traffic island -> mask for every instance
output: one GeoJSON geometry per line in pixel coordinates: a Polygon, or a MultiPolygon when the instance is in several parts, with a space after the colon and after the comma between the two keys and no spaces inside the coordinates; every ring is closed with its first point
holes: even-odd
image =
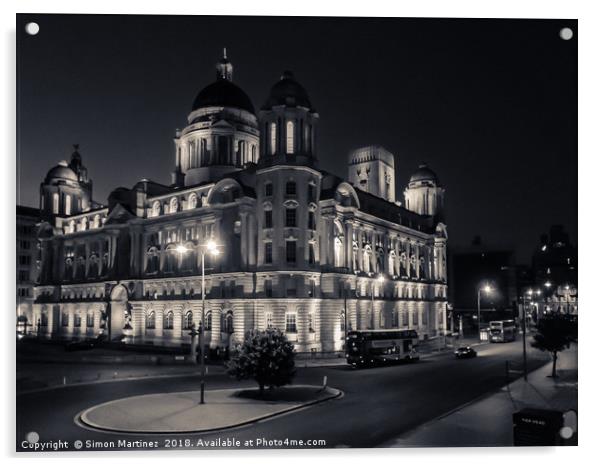
{"type": "Polygon", "coordinates": [[[155,434],[198,433],[223,430],[245,425],[342,396],[342,391],[333,388],[307,385],[296,385],[265,390],[262,395],[257,388],[210,390],[205,392],[205,404],[199,404],[199,391],[153,394],[124,398],[101,404],[88,409],[80,415],[79,420],[86,426],[99,430],[123,433],[155,434]]]}

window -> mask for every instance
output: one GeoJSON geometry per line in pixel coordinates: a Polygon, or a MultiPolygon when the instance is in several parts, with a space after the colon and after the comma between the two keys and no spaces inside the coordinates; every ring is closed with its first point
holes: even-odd
{"type": "Polygon", "coordinates": [[[25,282],[29,280],[29,272],[27,271],[19,271],[18,276],[19,281],[21,282],[25,282]]]}
{"type": "Polygon", "coordinates": [[[341,313],[340,318],[340,331],[342,334],[342,338],[344,338],[346,329],[345,313],[344,309],[341,313]]]}
{"type": "Polygon", "coordinates": [[[57,193],[53,193],[52,198],[52,203],[53,201],[52,207],[52,211],[54,214],[58,214],[59,212],[59,194],[57,193]]]}
{"type": "Polygon", "coordinates": [[[287,313],[286,316],[286,325],[285,327],[286,333],[296,333],[297,331],[297,317],[296,313],[287,313]]]}
{"type": "Polygon", "coordinates": [[[168,311],[164,318],[164,324],[163,328],[169,330],[173,330],[174,326],[174,316],[172,311],[168,311]]]}
{"type": "Polygon", "coordinates": [[[273,328],[273,316],[272,312],[266,312],[265,316],[266,326],[267,329],[273,328]]]}
{"type": "Polygon", "coordinates": [[[272,215],[272,210],[265,210],[264,213],[264,228],[273,228],[272,215]]]}
{"type": "Polygon", "coordinates": [[[92,313],[88,313],[86,319],[86,325],[89,329],[90,328],[94,327],[94,314],[92,313]]]}
{"type": "Polygon", "coordinates": [[[21,265],[25,266],[30,265],[31,261],[31,257],[30,256],[26,256],[23,255],[19,256],[19,265],[21,265]]]}
{"type": "Polygon", "coordinates": [[[159,270],[159,253],[156,247],[151,247],[147,253],[147,273],[157,273],[159,270]]]}
{"type": "Polygon", "coordinates": [[[225,333],[231,334],[234,333],[233,319],[233,315],[230,311],[226,313],[224,324],[224,329],[225,333]]]}
{"type": "Polygon", "coordinates": [[[188,209],[193,209],[197,207],[198,199],[197,195],[195,193],[191,193],[188,199],[188,209]]]}
{"type": "Polygon", "coordinates": [[[315,245],[314,243],[311,243],[308,245],[309,249],[309,255],[308,259],[309,265],[314,265],[316,261],[315,260],[315,245]]]}
{"type": "Polygon", "coordinates": [[[296,215],[296,208],[287,208],[286,211],[286,221],[285,223],[286,227],[295,227],[297,226],[296,215]]]}
{"type": "Polygon", "coordinates": [[[270,123],[270,131],[269,129],[270,137],[270,155],[274,155],[276,152],[276,123],[272,122],[274,123],[270,123]]]}
{"type": "Polygon", "coordinates": [[[265,196],[267,197],[271,197],[273,194],[273,184],[270,182],[269,182],[265,184],[265,196]]]}
{"type": "Polygon", "coordinates": [[[334,241],[334,251],[335,267],[343,267],[344,265],[343,254],[343,243],[341,239],[342,238],[336,237],[334,241]]]}
{"type": "Polygon", "coordinates": [[[185,315],[183,321],[183,329],[187,330],[191,330],[193,327],[193,314],[191,311],[187,311],[185,315]]]}
{"type": "Polygon", "coordinates": [[[286,123],[286,153],[289,154],[293,154],[294,152],[294,124],[291,120],[286,123]]]}
{"type": "Polygon", "coordinates": [[[70,215],[71,213],[71,196],[67,194],[66,196],[65,194],[65,213],[66,215],[70,215]]]}
{"type": "Polygon", "coordinates": [[[175,197],[170,199],[170,213],[174,213],[178,211],[178,199],[175,197]]]}
{"type": "Polygon", "coordinates": [[[31,245],[31,242],[26,240],[20,240],[19,243],[19,247],[22,249],[30,249],[31,245]]]}
{"type": "Polygon", "coordinates": [[[294,181],[289,181],[286,183],[285,192],[287,196],[295,196],[296,194],[296,182],[294,181]]]}
{"type": "Polygon", "coordinates": [[[81,327],[82,320],[80,315],[77,311],[74,315],[74,327],[78,328],[81,327]]]}
{"type": "Polygon", "coordinates": [[[61,316],[61,324],[63,327],[67,327],[69,324],[69,316],[68,314],[63,312],[61,316]]]}
{"type": "Polygon", "coordinates": [[[154,311],[150,311],[147,316],[146,323],[146,328],[149,329],[155,329],[156,322],[155,321],[155,313],[154,311]]]}
{"type": "Polygon", "coordinates": [[[265,254],[264,263],[267,264],[272,264],[272,259],[273,261],[272,254],[272,242],[266,242],[265,245],[265,254]]]}
{"type": "Polygon", "coordinates": [[[210,311],[206,313],[206,315],[204,325],[204,330],[209,331],[213,330],[212,329],[212,312],[210,311]]]}
{"type": "Polygon", "coordinates": [[[265,296],[269,298],[271,298],[273,295],[272,282],[271,280],[265,280],[264,284],[265,296]]]}
{"type": "Polygon", "coordinates": [[[296,241],[294,240],[287,240],[286,243],[286,261],[289,263],[296,263],[296,241]]]}
{"type": "Polygon", "coordinates": [[[402,313],[402,326],[406,327],[409,326],[409,313],[404,311],[402,313]]]}
{"type": "Polygon", "coordinates": [[[313,211],[309,211],[308,214],[308,229],[311,230],[315,230],[316,228],[315,216],[315,212],[313,211]]]}
{"type": "Polygon", "coordinates": [[[315,291],[316,287],[315,284],[315,280],[311,279],[309,281],[308,297],[315,297],[315,291]]]}
{"type": "Polygon", "coordinates": [[[312,312],[311,311],[308,315],[308,331],[311,333],[315,332],[314,319],[314,313],[312,312]]]}
{"type": "Polygon", "coordinates": [[[160,215],[161,205],[160,201],[155,201],[152,205],[152,216],[155,217],[160,215]]]}
{"type": "Polygon", "coordinates": [[[308,193],[307,191],[308,202],[315,202],[315,185],[310,183],[309,185],[308,183],[308,193]]]}

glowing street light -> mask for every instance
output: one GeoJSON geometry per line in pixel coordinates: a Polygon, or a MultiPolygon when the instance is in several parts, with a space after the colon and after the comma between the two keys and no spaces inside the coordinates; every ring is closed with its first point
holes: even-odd
{"type": "Polygon", "coordinates": [[[480,315],[481,311],[480,305],[481,299],[481,292],[483,291],[487,294],[491,293],[494,289],[488,284],[484,285],[483,287],[479,286],[477,292],[477,318],[478,336],[480,341],[481,339],[481,319],[480,315]]]}

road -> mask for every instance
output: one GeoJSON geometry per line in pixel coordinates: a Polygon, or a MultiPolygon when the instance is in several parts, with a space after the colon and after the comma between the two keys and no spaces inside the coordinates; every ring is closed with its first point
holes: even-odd
{"type": "MultiPolygon", "coordinates": [[[[467,360],[455,360],[452,354],[442,354],[410,364],[358,370],[345,366],[340,367],[299,369],[294,383],[321,384],[323,376],[328,376],[328,385],[344,391],[344,397],[286,415],[225,432],[201,435],[161,436],[122,435],[92,431],[79,426],[73,421],[81,411],[99,403],[140,394],[194,390],[198,388],[198,377],[185,376],[171,378],[124,381],[68,387],[19,395],[17,399],[17,448],[21,450],[21,443],[28,432],[36,431],[42,441],[63,440],[72,445],[75,440],[116,441],[120,439],[135,440],[158,440],[162,448],[167,439],[191,440],[194,446],[200,437],[204,440],[234,438],[241,440],[263,438],[267,440],[325,440],[325,447],[375,447],[403,433],[497,389],[506,383],[505,366],[508,359],[514,369],[522,365],[521,341],[511,343],[480,346],[478,358],[467,360]]],[[[236,383],[223,374],[208,377],[208,389],[235,387],[236,383]]],[[[539,367],[549,360],[545,353],[529,349],[529,371],[539,367]]],[[[520,374],[514,373],[510,379],[516,379],[520,374]]]]}

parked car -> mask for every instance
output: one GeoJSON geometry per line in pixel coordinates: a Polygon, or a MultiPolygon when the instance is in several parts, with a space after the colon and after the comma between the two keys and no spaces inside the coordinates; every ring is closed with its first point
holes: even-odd
{"type": "Polygon", "coordinates": [[[477,356],[477,352],[472,348],[470,346],[466,346],[464,347],[459,347],[454,353],[456,358],[460,359],[467,358],[472,358],[477,356]]]}

